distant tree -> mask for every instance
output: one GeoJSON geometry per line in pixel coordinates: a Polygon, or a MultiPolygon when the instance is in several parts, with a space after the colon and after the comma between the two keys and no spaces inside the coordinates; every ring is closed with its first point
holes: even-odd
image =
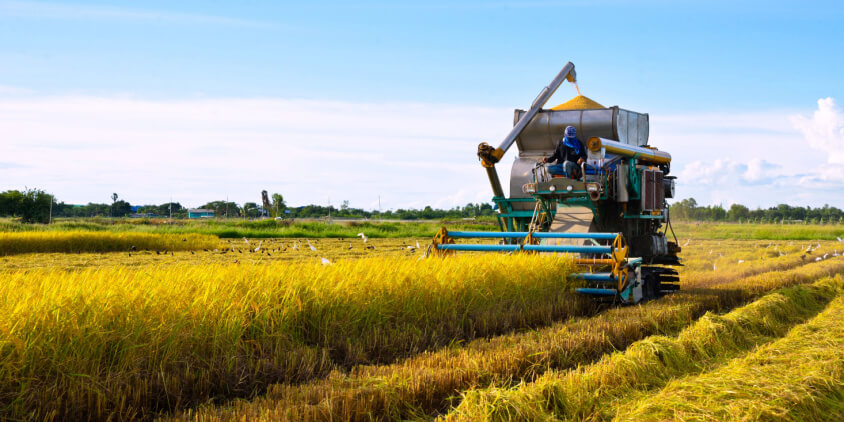
{"type": "Polygon", "coordinates": [[[273,193],[271,197],[272,201],[270,213],[275,217],[277,217],[284,213],[287,207],[282,195],[278,193],[273,193]]]}
{"type": "Polygon", "coordinates": [[[749,217],[750,211],[746,206],[738,204],[732,204],[727,214],[727,218],[732,221],[740,221],[749,217]]]}
{"type": "Polygon", "coordinates": [[[84,212],[84,216],[94,217],[97,216],[106,216],[110,215],[110,209],[109,205],[105,204],[88,203],[87,205],[83,206],[81,212],[84,212]]]}
{"type": "Polygon", "coordinates": [[[33,189],[28,189],[22,192],[18,191],[8,191],[3,193],[0,207],[9,215],[20,217],[23,223],[45,223],[49,222],[50,214],[50,207],[54,197],[41,190],[33,189]]]}
{"type": "Polygon", "coordinates": [[[224,217],[228,214],[230,216],[236,216],[241,215],[241,208],[237,204],[233,202],[219,201],[213,201],[203,205],[199,208],[205,209],[209,209],[214,210],[216,217],[224,217]]]}
{"type": "Polygon", "coordinates": [[[23,199],[23,193],[17,190],[11,190],[0,193],[0,215],[7,216],[19,216],[19,208],[23,199]]]}
{"type": "Polygon", "coordinates": [[[118,200],[112,204],[111,208],[111,212],[112,216],[117,217],[123,217],[127,216],[132,213],[132,208],[131,204],[123,200],[118,200]]]}
{"type": "Polygon", "coordinates": [[[252,202],[248,202],[243,205],[242,211],[244,217],[251,218],[255,218],[260,217],[261,211],[256,203],[252,202]]]}
{"type": "Polygon", "coordinates": [[[114,205],[116,202],[118,198],[118,194],[117,193],[113,193],[111,196],[112,202],[111,216],[115,216],[114,213],[114,205]]]}
{"type": "Polygon", "coordinates": [[[176,202],[176,203],[169,202],[159,205],[154,213],[161,216],[165,216],[169,217],[171,210],[174,217],[181,217],[186,214],[186,210],[180,203],[176,202]]]}

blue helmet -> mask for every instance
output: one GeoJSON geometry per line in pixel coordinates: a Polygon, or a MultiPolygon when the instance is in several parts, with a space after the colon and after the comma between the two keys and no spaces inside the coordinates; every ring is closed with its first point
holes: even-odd
{"type": "Polygon", "coordinates": [[[573,138],[576,137],[576,131],[575,127],[571,126],[567,126],[565,129],[564,133],[565,137],[569,138],[573,138]]]}

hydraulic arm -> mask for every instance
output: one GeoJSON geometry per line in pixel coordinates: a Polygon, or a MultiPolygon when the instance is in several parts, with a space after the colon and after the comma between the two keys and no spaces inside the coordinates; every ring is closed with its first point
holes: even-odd
{"type": "Polygon", "coordinates": [[[494,148],[486,143],[481,143],[478,148],[478,156],[486,170],[495,196],[500,197],[504,197],[504,192],[495,168],[495,164],[499,161],[520,135],[530,122],[542,108],[565,80],[567,80],[572,83],[576,83],[576,75],[573,63],[568,62],[551,82],[549,85],[543,88],[531,105],[528,111],[524,113],[516,124],[502,142],[498,148],[494,148]]]}

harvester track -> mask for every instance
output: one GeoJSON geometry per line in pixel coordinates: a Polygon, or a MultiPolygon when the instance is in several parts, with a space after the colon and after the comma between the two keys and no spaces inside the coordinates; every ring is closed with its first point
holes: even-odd
{"type": "Polygon", "coordinates": [[[672,293],[680,289],[679,283],[679,274],[677,270],[672,268],[656,266],[642,266],[642,278],[644,285],[644,294],[646,299],[656,299],[670,293],[672,293]]]}

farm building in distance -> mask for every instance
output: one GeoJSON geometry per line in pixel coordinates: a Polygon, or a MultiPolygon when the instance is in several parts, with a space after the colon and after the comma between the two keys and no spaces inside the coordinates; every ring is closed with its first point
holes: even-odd
{"type": "Polygon", "coordinates": [[[215,211],[211,209],[188,209],[188,218],[192,219],[197,218],[215,218],[215,211]]]}

